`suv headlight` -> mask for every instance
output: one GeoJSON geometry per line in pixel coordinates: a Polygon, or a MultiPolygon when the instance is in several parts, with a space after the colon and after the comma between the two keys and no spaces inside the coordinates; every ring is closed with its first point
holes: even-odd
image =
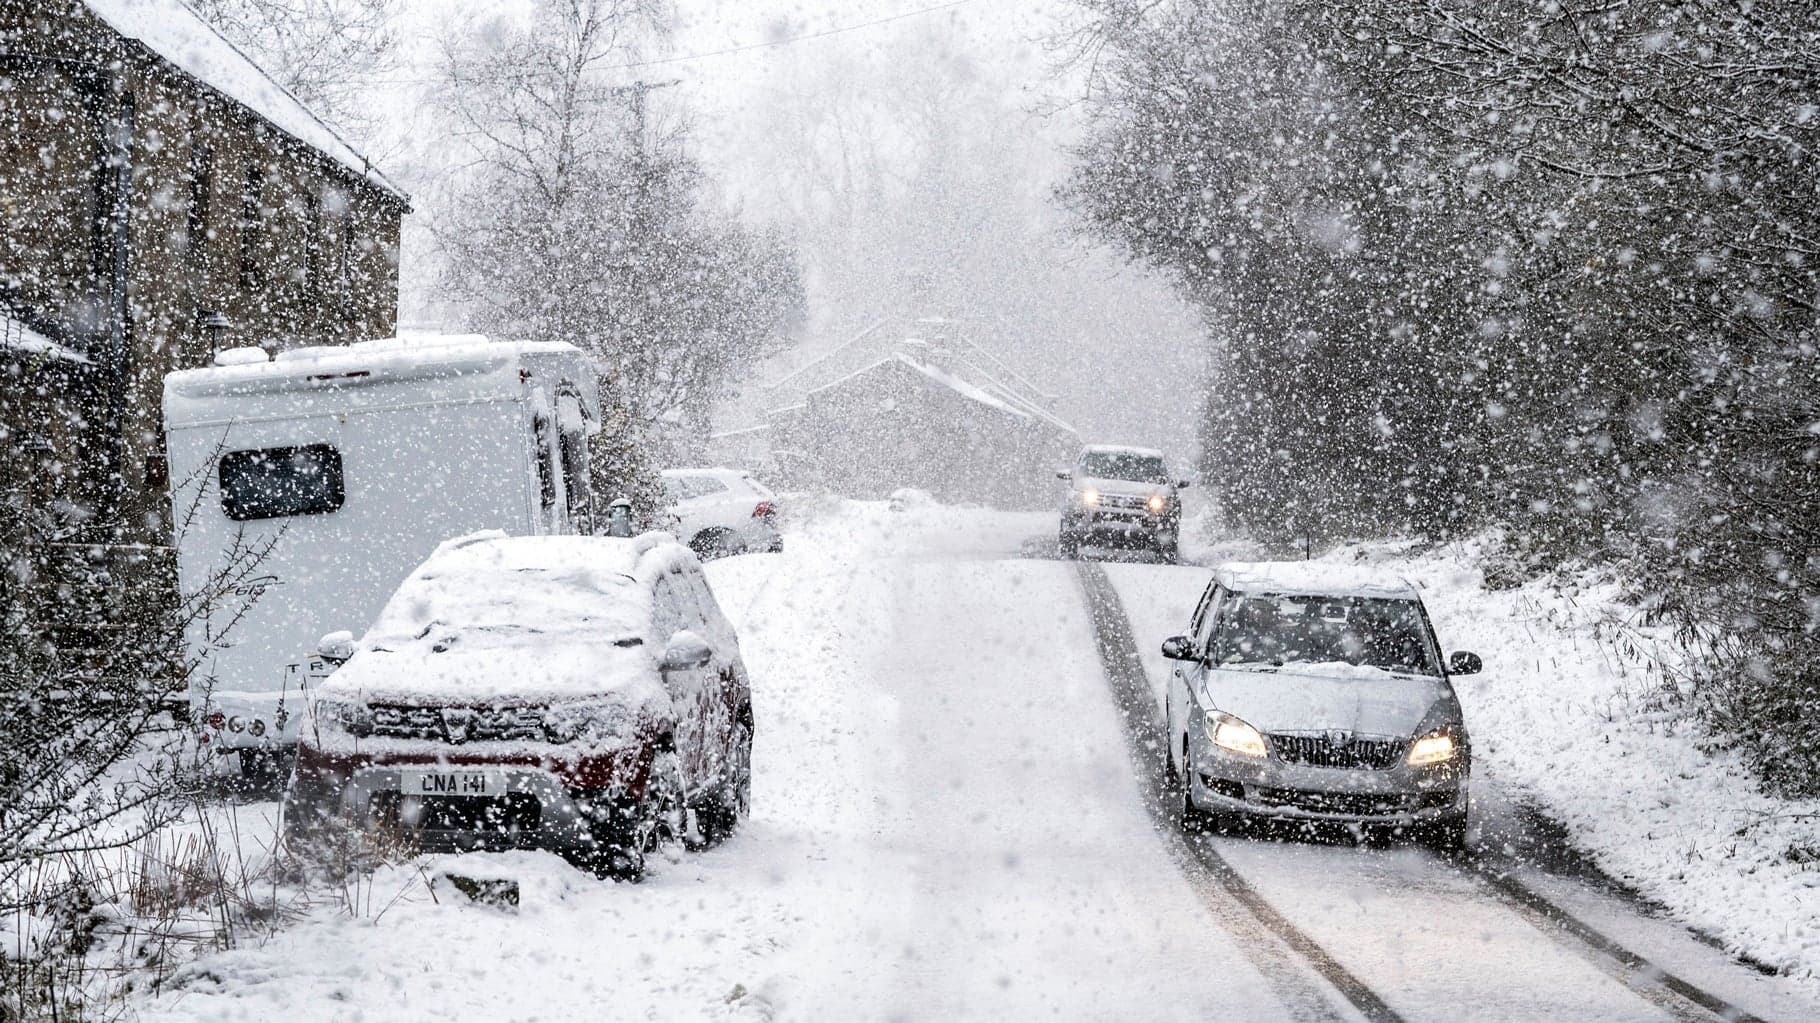
{"type": "Polygon", "coordinates": [[[631,716],[620,702],[594,701],[576,701],[552,705],[543,712],[542,723],[546,739],[557,744],[580,742],[590,746],[620,746],[631,738],[631,716]]]}
{"type": "Polygon", "coordinates": [[[1456,755],[1458,748],[1451,734],[1445,731],[1435,731],[1420,737],[1412,744],[1407,759],[1408,763],[1413,766],[1427,765],[1448,761],[1456,755]]]}
{"type": "Polygon", "coordinates": [[[1248,723],[1234,716],[1217,711],[1210,711],[1207,716],[1206,726],[1210,738],[1217,747],[1239,755],[1262,758],[1269,754],[1263,734],[1248,723]]]}
{"type": "Polygon", "coordinates": [[[1097,506],[1100,502],[1100,493],[1095,488],[1085,488],[1079,492],[1079,499],[1082,504],[1088,506],[1097,506]]]}
{"type": "Polygon", "coordinates": [[[1147,507],[1150,512],[1154,514],[1160,514],[1164,512],[1168,505],[1168,499],[1164,496],[1159,494],[1150,496],[1147,502],[1147,507]]]}
{"type": "Polygon", "coordinates": [[[372,735],[374,720],[372,709],[363,702],[330,698],[320,698],[312,705],[316,727],[334,731],[340,731],[358,738],[372,735]]]}

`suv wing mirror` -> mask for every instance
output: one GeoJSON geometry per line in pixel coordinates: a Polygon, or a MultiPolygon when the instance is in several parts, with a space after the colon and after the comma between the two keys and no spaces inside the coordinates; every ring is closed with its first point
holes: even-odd
{"type": "Polygon", "coordinates": [[[1185,489],[1193,486],[1193,481],[1189,479],[1181,479],[1176,482],[1176,489],[1185,489]]]}
{"type": "Polygon", "coordinates": [[[356,651],[356,645],[352,632],[345,630],[327,633],[319,641],[317,654],[322,660],[330,664],[338,666],[352,657],[356,651]]]}
{"type": "Polygon", "coordinates": [[[667,644],[659,666],[662,672],[690,670],[706,666],[712,658],[712,649],[704,639],[693,631],[684,629],[675,633],[667,644]]]}
{"type": "Polygon", "coordinates": [[[1063,480],[1072,480],[1072,472],[1064,470],[1060,470],[1056,472],[1056,478],[1063,480]]]}
{"type": "Polygon", "coordinates": [[[1455,651],[1450,656],[1448,662],[1448,671],[1450,675],[1465,675],[1476,674],[1482,671],[1482,659],[1475,653],[1464,651],[1455,651]]]}
{"type": "Polygon", "coordinates": [[[1195,660],[1196,656],[1192,639],[1187,636],[1177,635],[1164,640],[1161,649],[1164,657],[1173,660],[1195,660]]]}

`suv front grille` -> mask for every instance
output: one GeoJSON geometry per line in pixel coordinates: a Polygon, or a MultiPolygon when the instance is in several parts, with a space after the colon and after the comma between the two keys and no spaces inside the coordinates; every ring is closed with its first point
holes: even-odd
{"type": "Polygon", "coordinates": [[[1141,496],[1110,494],[1102,494],[1099,502],[1101,507],[1113,509],[1126,509],[1143,510],[1148,508],[1148,497],[1141,496]]]}
{"type": "Polygon", "coordinates": [[[377,737],[440,741],[458,744],[473,741],[516,741],[544,739],[543,708],[531,706],[499,707],[464,707],[458,708],[376,705],[371,708],[373,719],[372,735],[377,737]]]}
{"type": "Polygon", "coordinates": [[[1324,734],[1270,734],[1269,739],[1279,758],[1288,763],[1327,768],[1384,770],[1395,766],[1404,755],[1405,741],[1400,739],[1363,738],[1348,736],[1338,742],[1324,734]]]}

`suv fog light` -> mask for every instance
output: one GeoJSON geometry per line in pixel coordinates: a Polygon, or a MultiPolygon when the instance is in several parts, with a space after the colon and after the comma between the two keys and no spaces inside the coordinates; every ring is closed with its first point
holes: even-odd
{"type": "Polygon", "coordinates": [[[265,722],[261,719],[254,719],[248,727],[250,734],[254,736],[261,736],[265,734],[267,727],[265,722]]]}
{"type": "Polygon", "coordinates": [[[238,733],[244,730],[245,725],[241,718],[237,716],[232,716],[227,719],[227,727],[233,732],[238,733]]]}

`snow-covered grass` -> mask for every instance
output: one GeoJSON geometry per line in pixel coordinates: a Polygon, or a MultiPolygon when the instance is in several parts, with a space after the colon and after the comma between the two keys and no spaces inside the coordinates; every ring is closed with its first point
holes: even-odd
{"type": "MultiPolygon", "coordinates": [[[[1665,689],[1657,665],[1680,656],[1666,637],[1641,627],[1611,574],[1588,569],[1505,589],[1486,589],[1484,569],[1492,541],[1482,538],[1438,547],[1382,542],[1350,544],[1325,553],[1315,561],[1336,566],[1367,565],[1407,577],[1420,587],[1445,650],[1471,650],[1483,656],[1485,672],[1455,681],[1474,740],[1480,777],[1509,797],[1526,798],[1565,826],[1573,842],[1613,877],[1742,956],[1767,964],[1820,994],[1820,802],[1777,799],[1762,794],[1736,754],[1713,749],[1689,714],[1665,689]]],[[[1208,572],[1182,568],[1166,586],[1123,586],[1153,680],[1165,669],[1154,647],[1164,635],[1185,625],[1208,572]]],[[[1201,562],[1255,558],[1258,552],[1242,542],[1202,543],[1190,551],[1201,562]]],[[[1132,568],[1113,566],[1115,583],[1132,568]]],[[[1184,538],[1202,533],[1185,526],[1184,538]]]]}

